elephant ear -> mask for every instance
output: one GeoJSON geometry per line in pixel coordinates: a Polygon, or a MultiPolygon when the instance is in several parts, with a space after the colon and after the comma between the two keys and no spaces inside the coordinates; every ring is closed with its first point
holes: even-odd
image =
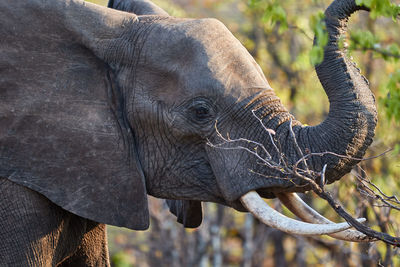
{"type": "Polygon", "coordinates": [[[202,219],[202,206],[201,201],[183,200],[166,200],[166,201],[171,213],[172,213],[177,217],[177,221],[187,228],[196,228],[201,225],[202,219]]]}
{"type": "MultiPolygon", "coordinates": [[[[183,225],[188,228],[195,228],[201,225],[202,219],[202,206],[201,201],[187,200],[167,200],[167,203],[171,212],[177,217],[177,221],[183,225]]],[[[127,12],[134,13],[137,15],[155,15],[168,16],[168,13],[148,0],[109,0],[108,7],[127,12]]]]}
{"type": "Polygon", "coordinates": [[[168,16],[168,13],[153,3],[147,0],[109,0],[108,5],[108,7],[123,11],[129,12],[138,15],[153,15],[168,16]]]}
{"type": "Polygon", "coordinates": [[[134,132],[124,115],[124,99],[115,80],[114,73],[98,55],[102,53],[102,45],[109,46],[108,41],[121,37],[122,24],[137,19],[133,15],[77,1],[71,1],[66,8],[63,1],[51,1],[47,3],[47,16],[42,15],[40,8],[32,10],[35,1],[5,1],[0,4],[0,34],[2,38],[0,48],[0,176],[39,192],[56,204],[75,214],[98,222],[140,230],[148,228],[149,218],[145,180],[136,152],[134,132]]]}

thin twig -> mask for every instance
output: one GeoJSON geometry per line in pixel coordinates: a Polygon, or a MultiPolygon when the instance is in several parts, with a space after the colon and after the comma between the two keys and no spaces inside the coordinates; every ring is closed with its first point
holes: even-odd
{"type": "Polygon", "coordinates": [[[317,194],[319,196],[327,201],[330,205],[337,213],[339,215],[343,218],[356,229],[361,232],[370,237],[378,239],[384,242],[392,245],[396,247],[400,247],[400,237],[394,237],[386,233],[378,232],[360,223],[356,220],[348,213],[346,212],[344,208],[333,199],[330,194],[324,191],[314,190],[317,194]]]}
{"type": "Polygon", "coordinates": [[[358,185],[363,187],[358,190],[364,195],[365,195],[370,198],[379,200],[385,204],[381,206],[384,206],[389,207],[400,211],[400,202],[397,197],[396,195],[389,196],[382,191],[378,186],[371,182],[371,181],[367,176],[365,170],[364,170],[360,167],[359,166],[359,170],[361,170],[363,175],[360,175],[356,173],[354,175],[360,183],[361,184],[358,185]],[[368,185],[372,186],[375,189],[370,188],[368,185]],[[373,189],[377,190],[378,192],[377,194],[373,189]]]}
{"type": "MultiPolygon", "coordinates": [[[[259,117],[252,111],[253,115],[261,124],[263,128],[269,135],[275,150],[277,151],[279,162],[276,162],[263,144],[243,138],[231,139],[228,134],[225,138],[217,128],[217,121],[215,127],[217,135],[223,142],[216,144],[208,143],[209,146],[219,149],[232,150],[243,150],[253,155],[264,165],[279,172],[284,178],[273,175],[267,175],[250,170],[253,173],[268,178],[284,179],[290,181],[297,187],[308,186],[319,196],[327,201],[338,214],[359,231],[370,237],[383,241],[388,244],[398,247],[400,247],[400,238],[391,236],[389,234],[375,231],[368,227],[360,223],[356,220],[323,189],[326,181],[325,176],[327,169],[327,164],[324,165],[321,172],[312,171],[307,164],[306,160],[314,156],[322,157],[326,155],[330,155],[341,158],[346,158],[358,161],[363,161],[376,158],[389,152],[391,149],[384,152],[377,156],[361,159],[347,156],[328,151],[315,153],[311,152],[304,155],[298,143],[292,127],[292,122],[290,121],[289,130],[293,140],[294,148],[301,157],[292,165],[288,165],[284,158],[285,156],[276,144],[272,135],[276,132],[267,128],[259,117]],[[256,146],[253,150],[241,145],[242,142],[256,146]],[[299,185],[294,182],[294,177],[306,183],[299,185]],[[268,157],[262,157],[259,153],[258,146],[268,157]],[[304,163],[305,170],[298,168],[300,163],[304,163]],[[319,183],[315,182],[319,180],[319,183]]],[[[399,210],[394,204],[400,204],[396,196],[388,196],[368,179],[357,176],[358,180],[365,190],[361,190],[365,194],[381,201],[389,207],[399,210]],[[377,195],[369,185],[376,189],[379,193],[377,195]]]]}

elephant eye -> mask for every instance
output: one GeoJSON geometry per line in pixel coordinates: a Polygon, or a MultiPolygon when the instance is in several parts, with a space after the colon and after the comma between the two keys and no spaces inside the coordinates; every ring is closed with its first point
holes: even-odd
{"type": "Polygon", "coordinates": [[[212,106],[209,102],[208,100],[202,98],[200,99],[196,99],[192,101],[189,107],[190,116],[190,120],[194,122],[195,123],[206,123],[211,120],[213,119],[215,112],[212,106]]]}
{"type": "Polygon", "coordinates": [[[197,118],[202,120],[208,118],[210,115],[210,110],[206,107],[202,106],[195,108],[195,112],[196,118],[197,118]]]}

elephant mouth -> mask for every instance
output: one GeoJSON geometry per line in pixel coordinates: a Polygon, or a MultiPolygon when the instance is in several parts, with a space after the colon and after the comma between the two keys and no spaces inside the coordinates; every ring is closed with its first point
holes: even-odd
{"type": "MultiPolygon", "coordinates": [[[[220,159],[220,161],[215,161],[210,164],[219,186],[223,198],[228,205],[240,211],[247,211],[251,213],[263,223],[271,227],[287,233],[306,236],[323,235],[327,235],[340,240],[355,242],[370,242],[375,240],[358,231],[350,229],[352,226],[346,222],[340,223],[335,223],[329,220],[307,205],[295,192],[304,192],[310,190],[310,185],[303,179],[295,177],[291,178],[280,177],[280,175],[270,170],[265,171],[265,166],[259,164],[252,168],[243,167],[252,165],[245,160],[244,161],[247,150],[229,154],[229,150],[216,150],[208,149],[209,157],[220,159]],[[302,220],[301,221],[292,219],[278,212],[269,206],[262,198],[277,198],[293,213],[302,220]]],[[[364,222],[365,218],[359,218],[358,222],[364,222]]]]}
{"type": "MultiPolygon", "coordinates": [[[[239,198],[241,203],[245,209],[251,213],[262,222],[267,225],[290,234],[294,234],[306,236],[321,235],[327,235],[340,240],[355,242],[370,242],[375,240],[356,230],[350,230],[351,226],[347,222],[339,223],[334,223],[320,214],[309,206],[295,193],[275,193],[276,197],[293,213],[303,221],[292,219],[280,213],[269,206],[256,191],[250,191],[239,198]]],[[[358,218],[358,222],[364,222],[366,218],[358,218]]]]}

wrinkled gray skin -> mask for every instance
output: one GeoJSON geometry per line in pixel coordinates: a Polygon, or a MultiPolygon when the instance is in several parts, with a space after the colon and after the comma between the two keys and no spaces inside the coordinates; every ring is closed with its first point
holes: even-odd
{"type": "MultiPolygon", "coordinates": [[[[83,265],[101,266],[108,265],[104,223],[140,230],[148,227],[147,194],[167,199],[172,211],[186,227],[197,227],[201,221],[201,201],[212,201],[243,210],[238,200],[246,191],[257,190],[263,197],[273,197],[276,192],[306,191],[301,181],[265,177],[283,175],[256,163],[256,159],[244,151],[221,150],[207,145],[207,141],[216,144],[222,142],[215,132],[215,125],[224,136],[247,138],[261,143],[277,158],[268,136],[250,111],[254,110],[266,126],[276,132],[276,137],[290,164],[299,159],[290,132],[290,119],[300,147],[303,151],[321,152],[330,151],[353,158],[361,158],[372,141],[376,120],[374,100],[366,81],[337,48],[337,39],[346,29],[347,16],[359,9],[352,0],[336,0],[326,12],[330,41],[326,51],[324,62],[317,67],[317,72],[330,101],[330,111],[325,121],[315,127],[303,126],[290,115],[275,95],[256,62],[221,22],[213,19],[175,19],[147,1],[120,0],[110,1],[110,6],[128,12],[123,12],[78,1],[18,0],[0,2],[0,178],[0,262],[10,266],[83,265]]],[[[311,168],[318,171],[327,163],[326,180],[331,183],[348,172],[358,160],[325,156],[311,158],[308,162],[311,168]]]]}

